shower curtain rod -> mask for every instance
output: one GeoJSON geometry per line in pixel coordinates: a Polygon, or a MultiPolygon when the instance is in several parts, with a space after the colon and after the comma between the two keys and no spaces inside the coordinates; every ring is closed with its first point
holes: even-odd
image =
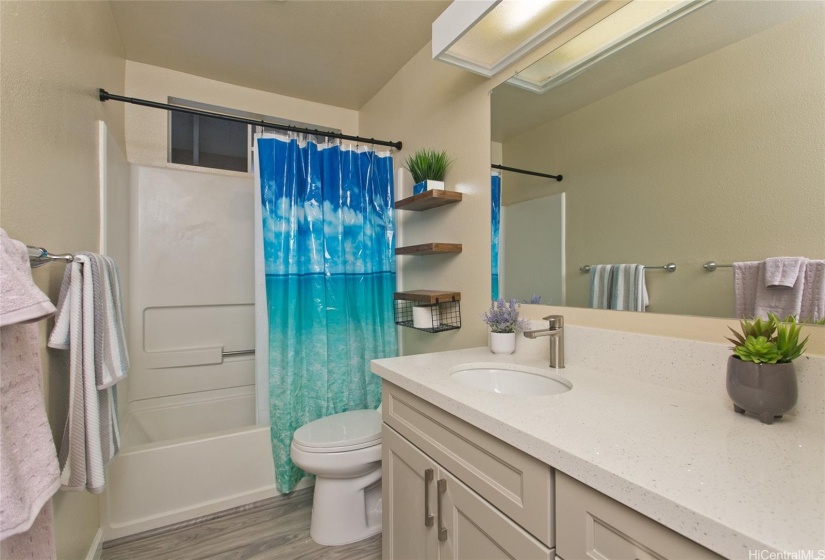
{"type": "Polygon", "coordinates": [[[113,100],[136,105],[189,114],[214,118],[244,124],[313,135],[353,141],[360,143],[393,147],[400,151],[402,147],[402,142],[396,142],[323,131],[274,123],[263,120],[256,120],[233,116],[220,113],[201,110],[175,105],[157,102],[136,98],[132,98],[109,93],[100,87],[99,92],[99,98],[101,102],[113,100]]]}
{"type": "Polygon", "coordinates": [[[564,177],[561,175],[554,175],[536,172],[517,168],[509,167],[497,164],[492,164],[491,168],[523,174],[528,175],[542,177],[546,178],[555,179],[560,182],[564,177]]]}

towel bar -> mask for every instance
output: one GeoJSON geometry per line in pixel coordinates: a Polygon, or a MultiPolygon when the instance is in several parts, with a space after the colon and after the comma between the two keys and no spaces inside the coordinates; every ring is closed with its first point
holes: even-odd
{"type": "Polygon", "coordinates": [[[703,264],[703,268],[709,272],[713,272],[718,268],[731,268],[734,266],[731,264],[719,264],[714,261],[709,261],[703,264]]]}
{"type": "MultiPolygon", "coordinates": [[[[645,269],[661,269],[665,270],[669,272],[675,272],[677,265],[674,263],[667,263],[669,264],[658,266],[653,266],[643,265],[645,269]]],[[[591,265],[585,265],[580,267],[580,271],[586,273],[591,271],[591,265]]]]}
{"type": "Polygon", "coordinates": [[[70,254],[51,254],[44,248],[27,245],[30,263],[31,268],[36,268],[52,262],[61,261],[68,263],[74,261],[74,255],[70,254]]]}

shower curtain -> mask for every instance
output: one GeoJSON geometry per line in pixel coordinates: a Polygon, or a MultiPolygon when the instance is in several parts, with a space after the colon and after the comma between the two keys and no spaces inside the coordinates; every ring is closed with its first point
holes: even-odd
{"type": "Polygon", "coordinates": [[[313,141],[312,137],[265,134],[256,138],[256,211],[260,211],[259,250],[264,270],[256,271],[259,282],[265,271],[265,291],[268,325],[258,331],[258,348],[269,349],[258,356],[259,394],[268,386],[268,410],[277,487],[282,492],[289,492],[304,475],[292,462],[288,453],[295,429],[324,416],[355,409],[376,408],[380,402],[380,379],[370,372],[369,360],[398,355],[392,304],[395,282],[393,210],[394,198],[392,154],[313,141]]]}
{"type": "Polygon", "coordinates": [[[492,300],[495,301],[500,298],[499,289],[500,235],[501,209],[501,176],[496,173],[492,173],[491,178],[491,259],[492,281],[492,300]]]}

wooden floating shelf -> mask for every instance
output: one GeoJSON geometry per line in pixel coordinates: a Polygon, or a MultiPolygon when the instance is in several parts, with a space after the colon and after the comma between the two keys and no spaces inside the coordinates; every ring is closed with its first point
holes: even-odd
{"type": "Polygon", "coordinates": [[[459,192],[433,189],[395,202],[395,209],[401,210],[424,211],[434,208],[458,202],[462,200],[462,194],[459,192]]]}
{"type": "Polygon", "coordinates": [[[462,252],[462,245],[457,243],[434,243],[436,242],[403,247],[398,247],[394,250],[396,255],[430,255],[439,254],[458,253],[462,252]]]}
{"type": "Polygon", "coordinates": [[[441,302],[456,301],[461,301],[461,292],[437,290],[408,290],[410,291],[394,292],[394,300],[398,300],[411,301],[426,304],[436,304],[441,302]]]}

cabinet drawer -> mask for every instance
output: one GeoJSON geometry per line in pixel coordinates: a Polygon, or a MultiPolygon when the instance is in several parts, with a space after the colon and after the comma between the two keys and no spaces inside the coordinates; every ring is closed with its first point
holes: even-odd
{"type": "Polygon", "coordinates": [[[567,560],[587,559],[612,560],[635,559],[639,560],[682,559],[700,560],[722,558],[711,551],[618,502],[556,470],[556,502],[557,554],[567,560]]]}
{"type": "Polygon", "coordinates": [[[547,546],[554,547],[553,490],[553,475],[549,466],[408,392],[384,381],[383,386],[383,417],[384,421],[463,482],[547,546]]]}

